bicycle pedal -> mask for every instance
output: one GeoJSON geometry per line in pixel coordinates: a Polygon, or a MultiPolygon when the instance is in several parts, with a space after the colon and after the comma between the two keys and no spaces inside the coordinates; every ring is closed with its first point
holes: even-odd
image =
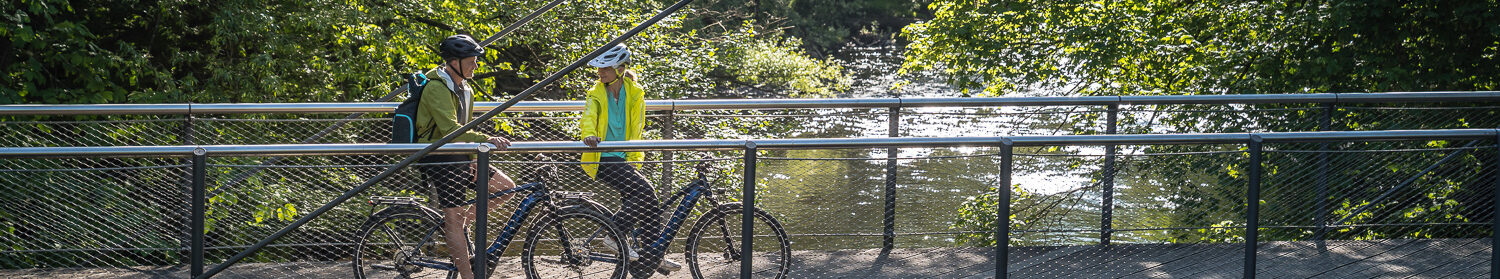
{"type": "Polygon", "coordinates": [[[666,268],[662,266],[658,266],[656,269],[656,272],[662,275],[667,276],[665,275],[670,275],[671,271],[666,268]]]}

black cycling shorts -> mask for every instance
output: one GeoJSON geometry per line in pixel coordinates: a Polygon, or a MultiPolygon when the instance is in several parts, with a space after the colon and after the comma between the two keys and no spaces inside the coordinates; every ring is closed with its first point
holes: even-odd
{"type": "Polygon", "coordinates": [[[433,155],[424,157],[417,162],[422,163],[451,163],[438,165],[416,166],[423,176],[424,183],[433,194],[440,208],[450,208],[457,207],[469,199],[465,198],[468,189],[473,189],[475,176],[467,162],[473,162],[468,155],[433,155]]]}

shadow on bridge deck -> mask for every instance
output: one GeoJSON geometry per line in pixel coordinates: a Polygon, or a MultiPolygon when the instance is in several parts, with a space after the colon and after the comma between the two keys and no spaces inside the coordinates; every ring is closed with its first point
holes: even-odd
{"type": "MultiPolygon", "coordinates": [[[[1480,239],[1447,239],[1356,241],[1328,241],[1321,250],[1314,242],[1268,242],[1261,245],[1258,254],[1257,275],[1264,278],[1488,278],[1491,246],[1488,238],[1480,239]]],[[[1107,246],[1012,247],[1009,266],[1011,278],[1237,278],[1243,273],[1243,244],[1124,244],[1107,246]]],[[[991,278],[994,272],[993,248],[912,248],[883,253],[879,250],[796,251],[793,255],[792,278],[991,278]]],[[[249,263],[233,267],[215,278],[345,278],[351,276],[348,264],[339,262],[249,263]]],[[[184,266],[167,267],[0,270],[0,278],[186,278],[187,272],[184,266]]],[[[520,278],[518,260],[510,259],[502,262],[494,278],[520,278]]],[[[685,270],[662,278],[690,278],[685,270]]],[[[680,254],[671,256],[681,261],[680,254]]]]}

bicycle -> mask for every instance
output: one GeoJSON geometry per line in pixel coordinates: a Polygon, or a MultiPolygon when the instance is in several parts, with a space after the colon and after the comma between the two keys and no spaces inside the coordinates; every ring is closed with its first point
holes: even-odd
{"type": "MultiPolygon", "coordinates": [[[[705,177],[710,165],[701,161],[696,168],[698,178],[675,192],[664,204],[679,204],[657,237],[642,242],[643,252],[640,256],[644,266],[657,266],[665,256],[667,250],[683,223],[697,204],[699,198],[706,200],[711,209],[701,216],[689,232],[684,254],[693,278],[739,278],[741,263],[746,254],[737,243],[741,240],[743,203],[721,203],[715,196],[725,194],[724,190],[711,187],[705,177]]],[[[752,228],[768,228],[768,234],[753,232],[756,239],[750,253],[755,266],[751,273],[769,275],[755,277],[785,279],[790,269],[790,243],[786,233],[780,222],[763,210],[755,208],[752,213],[756,220],[752,228]],[[767,258],[756,257],[755,251],[768,251],[767,258]]],[[[656,268],[657,273],[668,274],[662,268],[656,268]]]]}
{"type": "MultiPolygon", "coordinates": [[[[556,168],[548,164],[540,170],[542,180],[491,194],[487,198],[491,199],[513,193],[528,193],[494,241],[484,251],[489,270],[486,274],[493,275],[501,255],[516,235],[529,215],[540,208],[541,217],[531,224],[521,255],[523,268],[528,278],[558,277],[552,272],[568,272],[575,278],[625,278],[628,260],[625,255],[615,252],[625,249],[623,241],[605,242],[600,236],[619,238],[620,234],[605,213],[597,209],[605,207],[589,199],[593,193],[552,191],[545,184],[556,168]],[[569,228],[584,227],[577,235],[592,233],[589,239],[574,238],[569,228]],[[547,264],[556,266],[537,266],[547,264]]],[[[387,207],[371,214],[361,228],[352,261],[355,278],[456,278],[458,273],[446,249],[440,214],[434,209],[424,206],[420,197],[370,197],[369,205],[387,207]]],[[[469,200],[462,205],[473,205],[477,200],[469,200]]]]}

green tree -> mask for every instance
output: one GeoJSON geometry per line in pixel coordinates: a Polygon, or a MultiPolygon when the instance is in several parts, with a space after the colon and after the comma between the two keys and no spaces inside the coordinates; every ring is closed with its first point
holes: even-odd
{"type": "Polygon", "coordinates": [[[1495,55],[1500,45],[1500,6],[1491,0],[1377,2],[1340,0],[1247,2],[1198,1],[1194,2],[1130,1],[962,1],[935,1],[930,7],[936,17],[907,27],[902,35],[911,40],[904,70],[938,69],[950,74],[954,83],[970,89],[983,89],[983,95],[997,95],[1020,91],[1077,88],[1085,94],[1213,94],[1370,91],[1489,90],[1500,86],[1500,67],[1495,55]]]}
{"type": "Polygon", "coordinates": [[[694,2],[699,7],[688,20],[691,26],[712,30],[734,30],[748,24],[774,32],[782,32],[794,38],[800,39],[805,47],[818,56],[836,51],[847,43],[862,44],[871,44],[889,39],[889,35],[899,32],[902,27],[914,22],[919,18],[931,17],[925,8],[931,0],[852,0],[830,1],[766,0],[711,0],[694,2]]]}
{"type": "MultiPolygon", "coordinates": [[[[352,102],[373,100],[397,85],[396,73],[427,70],[439,63],[432,46],[445,36],[463,33],[486,37],[545,3],[541,1],[226,0],[220,1],[100,1],[22,0],[0,3],[0,36],[0,104],[244,102],[352,102]]],[[[682,27],[687,14],[674,15],[626,42],[639,54],[635,69],[643,75],[653,99],[698,98],[749,85],[778,95],[819,96],[840,90],[847,82],[838,63],[806,56],[796,41],[750,27],[711,31],[682,27]]],[[[482,59],[479,100],[505,99],[599,47],[665,7],[664,1],[581,0],[568,2],[493,45],[482,59]]],[[[374,174],[368,168],[351,166],[314,169],[271,168],[239,183],[228,183],[253,167],[223,167],[210,170],[219,193],[209,201],[209,245],[244,245],[295,219],[374,174]]],[[[125,123],[92,131],[66,125],[28,124],[25,131],[8,131],[1,139],[69,146],[99,145],[98,139],[153,139],[147,144],[181,144],[173,124],[125,123]],[[56,142],[31,136],[62,134],[56,142]]],[[[84,226],[101,223],[160,228],[167,232],[183,232],[178,217],[95,219],[96,213],[76,219],[39,219],[15,212],[0,212],[0,238],[10,243],[68,244],[75,231],[36,229],[42,221],[84,226]]],[[[86,212],[112,208],[159,208],[129,203],[135,200],[164,200],[181,195],[181,181],[160,180],[168,191],[107,179],[51,179],[72,187],[123,196],[96,203],[58,204],[56,210],[86,212]]],[[[289,134],[285,128],[270,124],[236,129],[200,125],[196,133],[220,143],[295,142],[305,135],[289,134]]],[[[88,263],[78,259],[89,255],[38,254],[36,258],[0,258],[3,267],[36,267],[52,265],[156,265],[175,261],[175,251],[142,252],[142,260],[88,263]]],[[[323,236],[347,236],[367,209],[352,203],[311,224],[287,241],[323,236]]],[[[592,72],[584,69],[541,91],[540,99],[580,99],[591,84],[592,72]]],[[[364,165],[391,161],[384,157],[299,157],[280,162],[286,165],[364,165]]],[[[132,167],[171,164],[158,161],[83,160],[54,168],[132,167]]],[[[311,259],[346,255],[291,249],[258,255],[256,260],[311,259]]],[[[177,247],[176,233],[144,244],[108,243],[80,248],[116,248],[108,245],[177,247]]],[[[366,194],[411,195],[408,180],[366,194]]],[[[36,185],[8,185],[4,189],[21,192],[7,197],[29,200],[36,185]]],[[[133,239],[129,229],[99,231],[96,239],[133,239]]],[[[265,158],[229,158],[214,162],[232,165],[257,165],[265,158]]],[[[524,129],[565,131],[567,123],[556,122],[524,129]]],[[[84,120],[92,117],[31,117],[40,120],[84,120]]],[[[266,114],[252,118],[291,118],[297,116],[266,114]]],[[[334,137],[361,138],[372,130],[334,137]]],[[[487,132],[512,134],[512,129],[498,128],[487,132]]]]}
{"type": "MultiPolygon", "coordinates": [[[[75,2],[60,0],[26,0],[3,4],[3,45],[12,51],[0,56],[4,77],[0,103],[117,103],[369,101],[395,86],[397,73],[423,70],[438,64],[431,46],[446,35],[464,33],[486,36],[540,6],[543,1],[290,1],[280,0],[75,2]]],[[[829,61],[806,59],[793,43],[774,36],[758,35],[752,27],[705,32],[681,27],[686,14],[673,16],[627,43],[642,53],[638,68],[663,98],[688,97],[735,85],[727,81],[744,80],[796,92],[821,93],[844,79],[837,65],[829,61]],[[763,55],[796,58],[784,61],[757,61],[763,55]],[[721,77],[702,74],[715,71],[727,73],[721,77]]],[[[660,1],[592,1],[569,2],[492,46],[479,71],[492,78],[490,94],[515,93],[600,45],[665,7],[660,1]]],[[[543,96],[553,99],[578,99],[590,73],[582,70],[543,96]]]]}
{"type": "MultiPolygon", "coordinates": [[[[1038,95],[1145,95],[1490,90],[1500,87],[1500,27],[1500,5],[1487,0],[1379,2],[1331,0],[1250,2],[1096,1],[975,1],[943,0],[930,4],[935,18],[908,26],[901,35],[910,40],[903,71],[943,71],[965,96],[1028,93],[1038,95]]],[[[1363,156],[1334,156],[1331,191],[1340,196],[1319,198],[1307,189],[1313,160],[1289,155],[1265,162],[1266,191],[1262,224],[1308,226],[1315,220],[1305,207],[1320,199],[1335,205],[1331,212],[1335,221],[1365,204],[1375,204],[1348,223],[1459,223],[1487,218],[1490,201],[1481,194],[1490,189],[1472,178],[1486,170],[1476,163],[1488,160],[1479,154],[1461,153],[1450,163],[1436,166],[1432,174],[1421,173],[1448,152],[1392,153],[1363,156]],[[1417,183],[1394,192],[1386,189],[1412,176],[1417,183]],[[1389,191],[1388,199],[1374,198],[1389,191]]],[[[1138,161],[1152,167],[1121,178],[1121,200],[1173,206],[1173,211],[1146,215],[1141,222],[1157,227],[1224,227],[1243,222],[1245,159],[1205,160],[1165,156],[1138,161]]],[[[1143,125],[1123,127],[1127,133],[1190,132],[1302,131],[1317,129],[1321,109],[1298,105],[1255,105],[1240,111],[1219,106],[1161,106],[1143,125]]],[[[1500,126],[1500,117],[1491,109],[1460,109],[1390,113],[1360,105],[1342,105],[1333,114],[1333,130],[1436,129],[1500,126]]],[[[1330,235],[1336,238],[1409,237],[1474,237],[1475,230],[1417,229],[1393,227],[1348,229],[1330,235]]],[[[1139,237],[1152,241],[1232,241],[1221,228],[1139,237]]],[[[1332,150],[1453,147],[1465,142],[1411,142],[1396,144],[1357,143],[1332,145],[1332,150]]],[[[1150,153],[1224,151],[1221,146],[1158,146],[1142,150],[1150,153]]],[[[1267,239],[1297,240],[1310,238],[1309,230],[1288,229],[1264,233],[1267,239]]],[[[1442,106],[1472,106],[1477,104],[1438,104],[1442,106]]]]}

